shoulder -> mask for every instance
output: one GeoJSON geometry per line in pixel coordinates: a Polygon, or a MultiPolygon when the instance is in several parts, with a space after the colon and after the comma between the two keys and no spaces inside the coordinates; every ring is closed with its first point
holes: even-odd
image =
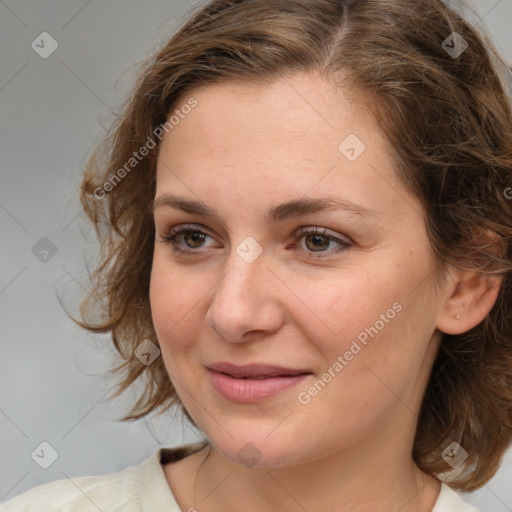
{"type": "Polygon", "coordinates": [[[4,503],[0,503],[0,512],[99,512],[155,512],[160,509],[169,512],[179,512],[179,508],[169,487],[161,464],[181,459],[203,448],[207,443],[202,442],[171,448],[161,448],[152,455],[139,463],[117,472],[101,475],[66,478],[39,485],[18,495],[4,503]]]}
{"type": "Polygon", "coordinates": [[[462,498],[444,482],[441,485],[441,491],[432,512],[480,512],[474,507],[464,502],[462,498]]]}
{"type": "Polygon", "coordinates": [[[0,505],[0,512],[32,512],[42,510],[46,512],[95,512],[99,510],[111,512],[119,511],[134,512],[139,511],[136,494],[136,483],[135,474],[138,466],[132,466],[119,472],[96,476],[87,476],[66,478],[39,485],[18,495],[6,502],[0,505]]]}

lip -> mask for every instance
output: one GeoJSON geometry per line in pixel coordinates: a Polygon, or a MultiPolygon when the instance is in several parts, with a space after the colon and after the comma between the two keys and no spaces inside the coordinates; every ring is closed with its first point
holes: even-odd
{"type": "Polygon", "coordinates": [[[215,363],[207,367],[214,389],[226,400],[237,403],[253,403],[268,399],[288,389],[302,381],[312,374],[308,371],[264,364],[254,364],[242,366],[238,366],[227,363],[215,363]]]}
{"type": "Polygon", "coordinates": [[[262,363],[257,363],[240,366],[225,362],[218,362],[207,365],[207,368],[216,372],[227,374],[236,378],[241,378],[245,377],[249,378],[265,376],[267,377],[288,376],[294,376],[310,372],[304,369],[296,369],[262,363]]]}

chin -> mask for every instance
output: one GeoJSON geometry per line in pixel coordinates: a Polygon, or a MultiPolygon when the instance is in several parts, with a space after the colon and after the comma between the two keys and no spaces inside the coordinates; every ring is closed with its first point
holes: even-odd
{"type": "Polygon", "coordinates": [[[283,432],[279,435],[269,434],[270,430],[263,432],[248,432],[244,435],[235,435],[231,436],[226,432],[210,436],[206,433],[211,444],[219,454],[232,463],[247,468],[270,468],[287,467],[304,461],[304,444],[283,432]],[[302,448],[302,452],[298,452],[298,445],[302,448]]]}

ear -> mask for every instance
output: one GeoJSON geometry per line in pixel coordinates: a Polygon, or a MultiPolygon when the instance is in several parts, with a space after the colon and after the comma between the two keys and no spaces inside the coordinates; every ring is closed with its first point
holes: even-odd
{"type": "Polygon", "coordinates": [[[458,275],[457,281],[452,293],[446,301],[438,316],[437,328],[444,333],[454,335],[463,333],[468,331],[480,323],[488,314],[494,305],[497,299],[503,278],[502,276],[486,276],[473,272],[464,272],[458,275]]]}
{"type": "MultiPolygon", "coordinates": [[[[468,331],[484,320],[496,302],[503,279],[502,275],[485,275],[477,271],[461,270],[449,265],[449,275],[448,284],[445,288],[444,301],[438,314],[437,323],[437,329],[447,334],[460,334],[468,331]]],[[[496,243],[497,237],[486,232],[486,237],[496,243]]],[[[503,248],[497,250],[495,246],[493,252],[503,248]]]]}

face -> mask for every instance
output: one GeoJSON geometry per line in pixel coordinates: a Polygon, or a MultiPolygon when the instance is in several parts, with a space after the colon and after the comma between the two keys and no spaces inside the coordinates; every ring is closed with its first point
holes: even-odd
{"type": "Polygon", "coordinates": [[[399,184],[388,144],[374,119],[319,77],[300,74],[261,87],[241,82],[217,84],[191,90],[184,103],[192,97],[198,102],[163,138],[158,160],[155,212],[156,238],[150,288],[153,321],[169,376],[187,410],[218,452],[239,465],[245,452],[252,452],[258,467],[285,466],[364,447],[394,451],[413,438],[417,414],[441,334],[436,329],[438,298],[431,287],[434,265],[420,202],[399,184]],[[255,368],[259,378],[242,378],[231,367],[217,367],[234,377],[210,369],[221,362],[233,365],[269,365],[280,369],[255,368]]]}

